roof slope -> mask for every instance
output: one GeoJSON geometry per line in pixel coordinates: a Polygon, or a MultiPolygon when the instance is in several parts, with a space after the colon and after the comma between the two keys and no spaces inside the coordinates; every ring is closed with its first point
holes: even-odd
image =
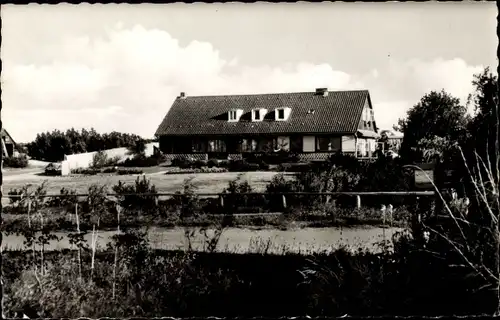
{"type": "Polygon", "coordinates": [[[12,138],[5,128],[2,128],[0,132],[0,136],[3,138],[8,138],[6,139],[7,141],[5,142],[10,142],[14,145],[16,145],[15,141],[12,138]]]}
{"type": "Polygon", "coordinates": [[[246,95],[205,96],[177,98],[157,130],[155,135],[220,135],[290,133],[353,133],[357,131],[358,126],[365,103],[371,104],[368,90],[357,90],[355,91],[330,91],[327,96],[317,95],[313,92],[246,95]],[[290,107],[292,111],[287,121],[274,121],[274,109],[279,107],[290,107]],[[235,107],[245,110],[239,122],[227,122],[227,112],[235,107]],[[268,113],[261,122],[251,122],[250,114],[252,109],[261,108],[267,109],[268,113]]]}

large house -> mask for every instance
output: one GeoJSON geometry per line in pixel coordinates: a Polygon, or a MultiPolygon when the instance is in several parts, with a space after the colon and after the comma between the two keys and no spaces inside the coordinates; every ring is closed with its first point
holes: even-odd
{"type": "Polygon", "coordinates": [[[155,134],[159,140],[160,150],[169,157],[188,156],[200,159],[216,158],[237,159],[249,153],[260,153],[286,150],[295,153],[303,160],[319,160],[324,159],[334,152],[341,152],[365,158],[375,156],[378,134],[369,92],[365,90],[347,91],[333,91],[323,88],[312,92],[241,95],[207,96],[197,96],[189,97],[183,92],[175,100],[169,111],[159,126],[155,134]]]}

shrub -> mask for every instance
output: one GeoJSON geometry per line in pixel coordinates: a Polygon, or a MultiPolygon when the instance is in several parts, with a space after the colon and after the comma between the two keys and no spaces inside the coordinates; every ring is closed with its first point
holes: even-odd
{"type": "Polygon", "coordinates": [[[270,165],[263,161],[259,164],[259,170],[264,171],[269,171],[270,169],[270,165]]]}
{"type": "Polygon", "coordinates": [[[126,185],[120,181],[118,184],[113,187],[113,191],[118,195],[120,206],[127,209],[140,209],[146,212],[150,212],[155,209],[156,209],[158,196],[156,195],[157,193],[155,186],[143,175],[142,179],[138,177],[137,178],[134,185],[126,185]]]}
{"type": "Polygon", "coordinates": [[[77,169],[72,169],[71,172],[73,174],[92,175],[96,175],[100,173],[101,171],[101,170],[94,168],[75,168],[77,169]]]}
{"type": "Polygon", "coordinates": [[[144,154],[140,154],[125,160],[121,165],[127,167],[151,167],[160,165],[161,163],[165,161],[165,160],[164,156],[160,155],[152,155],[148,157],[147,158],[144,154]]]}
{"type": "Polygon", "coordinates": [[[219,168],[215,167],[213,168],[203,167],[199,169],[195,168],[194,169],[186,168],[172,168],[165,172],[165,174],[181,174],[206,173],[221,173],[228,172],[228,169],[224,168],[219,168]]]}
{"type": "Polygon", "coordinates": [[[143,172],[143,171],[139,169],[119,169],[118,171],[117,169],[117,174],[120,175],[125,175],[142,174],[143,172]]]}
{"type": "Polygon", "coordinates": [[[207,163],[207,166],[210,168],[214,167],[218,167],[219,165],[219,163],[217,159],[209,159],[207,163]]]}
{"type": "Polygon", "coordinates": [[[107,154],[103,151],[97,151],[93,156],[91,167],[92,168],[98,169],[104,167],[108,164],[109,160],[107,154]]]}
{"type": "Polygon", "coordinates": [[[249,163],[245,160],[230,160],[229,163],[228,167],[229,171],[236,172],[257,171],[261,168],[260,167],[259,164],[255,163],[249,163]]]}
{"type": "Polygon", "coordinates": [[[283,163],[278,166],[278,171],[283,172],[306,172],[310,171],[313,167],[313,165],[306,163],[283,163]]]}
{"type": "Polygon", "coordinates": [[[177,157],[172,160],[171,165],[175,167],[184,168],[192,168],[193,164],[193,161],[190,159],[185,158],[181,157],[177,157]]]}
{"type": "Polygon", "coordinates": [[[250,193],[253,191],[251,186],[247,180],[242,180],[242,175],[240,175],[234,180],[229,182],[228,187],[224,191],[225,194],[224,199],[224,209],[225,213],[234,213],[240,208],[259,207],[263,205],[261,198],[244,194],[250,193]]]}
{"type": "Polygon", "coordinates": [[[108,167],[104,169],[103,168],[102,173],[113,173],[117,172],[117,168],[115,167],[108,167]]]}
{"type": "Polygon", "coordinates": [[[169,199],[167,203],[176,210],[181,218],[185,218],[195,216],[199,214],[201,206],[199,198],[196,193],[197,189],[196,185],[192,182],[193,178],[192,177],[185,180],[184,179],[183,190],[182,192],[178,191],[171,199],[169,199]]]}
{"type": "Polygon", "coordinates": [[[61,168],[61,164],[54,163],[50,163],[45,167],[44,171],[45,175],[50,176],[54,176],[61,175],[62,171],[61,168]]]}
{"type": "Polygon", "coordinates": [[[77,203],[78,199],[76,195],[76,190],[65,189],[64,187],[60,189],[60,195],[63,197],[57,197],[57,196],[50,199],[48,203],[48,206],[53,207],[62,207],[67,208],[71,210],[74,209],[75,204],[77,203]]]}
{"type": "Polygon", "coordinates": [[[206,160],[196,160],[195,162],[194,160],[193,166],[194,168],[198,168],[199,169],[203,167],[207,167],[208,163],[206,160]]]}
{"type": "Polygon", "coordinates": [[[25,168],[28,166],[29,162],[27,156],[23,154],[21,154],[21,155],[3,158],[3,164],[5,167],[16,168],[25,168]]]}

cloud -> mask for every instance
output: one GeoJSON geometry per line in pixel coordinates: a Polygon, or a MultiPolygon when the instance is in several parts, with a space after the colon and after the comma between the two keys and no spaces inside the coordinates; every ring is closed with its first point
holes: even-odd
{"type": "Polygon", "coordinates": [[[327,63],[316,64],[305,62],[294,65],[270,66],[244,66],[237,57],[225,57],[208,42],[193,41],[183,46],[165,30],[147,29],[139,25],[128,29],[116,24],[100,37],[66,37],[44,51],[51,63],[33,63],[29,61],[24,64],[9,63],[8,54],[4,54],[3,91],[3,119],[11,134],[20,141],[31,141],[38,132],[55,129],[93,127],[102,132],[114,130],[140,134],[147,137],[151,137],[177,95],[182,91],[190,95],[252,93],[299,91],[312,91],[318,87],[327,87],[332,90],[353,89],[370,89],[379,125],[390,126],[428,90],[444,88],[457,95],[469,93],[472,74],[480,70],[481,66],[469,66],[461,59],[449,60],[394,62],[386,68],[378,67],[368,71],[363,75],[355,75],[334,69],[327,63]]]}

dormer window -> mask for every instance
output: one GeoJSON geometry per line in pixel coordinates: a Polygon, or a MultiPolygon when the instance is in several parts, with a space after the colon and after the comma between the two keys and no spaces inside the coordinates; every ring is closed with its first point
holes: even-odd
{"type": "Polygon", "coordinates": [[[277,112],[277,119],[280,120],[284,120],[285,118],[285,110],[283,109],[278,109],[277,112]]]}
{"type": "Polygon", "coordinates": [[[243,110],[241,109],[235,109],[228,111],[228,121],[231,122],[235,122],[239,121],[239,120],[243,113],[243,110]]]}
{"type": "Polygon", "coordinates": [[[253,119],[257,121],[260,120],[261,116],[260,118],[260,111],[258,108],[257,110],[253,110],[253,119]]]}
{"type": "Polygon", "coordinates": [[[291,113],[291,108],[287,107],[284,107],[280,108],[276,108],[275,111],[275,120],[278,121],[286,121],[289,117],[291,113]]]}
{"type": "Polygon", "coordinates": [[[265,116],[268,110],[260,108],[258,109],[253,109],[251,113],[251,117],[252,121],[256,122],[261,121],[263,121],[265,116]]]}
{"type": "Polygon", "coordinates": [[[237,119],[237,114],[236,110],[233,110],[229,111],[229,120],[232,121],[236,121],[237,119]]]}
{"type": "Polygon", "coordinates": [[[291,108],[287,107],[284,107],[280,108],[276,108],[275,111],[275,120],[278,121],[286,121],[289,117],[291,113],[291,108]]]}

